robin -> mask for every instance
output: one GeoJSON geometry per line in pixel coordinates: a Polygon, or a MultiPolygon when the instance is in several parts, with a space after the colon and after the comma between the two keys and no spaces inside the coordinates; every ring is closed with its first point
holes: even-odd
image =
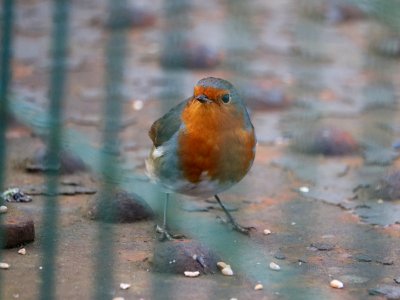
{"type": "Polygon", "coordinates": [[[252,165],[255,155],[256,139],[254,129],[244,103],[234,86],[229,82],[223,79],[209,77],[200,80],[195,86],[193,95],[173,108],[162,117],[153,123],[149,132],[153,145],[152,149],[146,163],[147,174],[152,180],[161,184],[167,191],[164,209],[164,220],[162,228],[158,227],[162,239],[173,239],[172,235],[167,232],[166,214],[170,192],[175,192],[191,196],[204,197],[214,196],[226,215],[233,228],[242,233],[248,234],[250,228],[240,226],[233,218],[219,198],[218,194],[240,181],[247,173],[252,165]]]}

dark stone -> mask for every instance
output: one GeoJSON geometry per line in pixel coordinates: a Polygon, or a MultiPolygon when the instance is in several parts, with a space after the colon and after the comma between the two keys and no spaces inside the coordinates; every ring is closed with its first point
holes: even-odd
{"type": "Polygon", "coordinates": [[[217,264],[219,260],[218,256],[210,250],[196,241],[192,240],[173,240],[160,243],[157,244],[155,250],[153,260],[153,269],[158,272],[167,273],[182,274],[186,271],[198,271],[204,274],[214,273],[218,271],[217,264]]]}
{"type": "Polygon", "coordinates": [[[62,174],[70,174],[82,171],[86,171],[86,167],[84,163],[81,158],[70,152],[66,150],[61,151],[58,158],[59,164],[55,166],[49,166],[48,163],[49,158],[48,153],[46,148],[42,147],[37,150],[32,158],[28,160],[25,169],[29,172],[42,172],[53,171],[57,170],[62,174]]]}
{"type": "Polygon", "coordinates": [[[366,17],[366,13],[360,6],[353,3],[348,3],[348,1],[336,0],[329,0],[325,1],[310,2],[312,4],[303,5],[302,10],[304,14],[313,19],[325,20],[329,23],[334,24],[342,23],[360,19],[366,17]]]}
{"type": "Polygon", "coordinates": [[[400,171],[395,171],[385,176],[375,183],[373,189],[373,196],[379,198],[386,200],[396,200],[400,199],[400,171]]]}
{"type": "Polygon", "coordinates": [[[396,299],[400,299],[400,287],[398,286],[396,286],[384,284],[385,285],[379,285],[376,287],[368,290],[368,291],[370,295],[379,296],[384,296],[388,299],[392,299],[392,300],[396,299]]]}
{"type": "Polygon", "coordinates": [[[160,58],[161,64],[164,68],[173,69],[189,68],[190,69],[207,69],[216,67],[220,63],[222,59],[222,53],[207,46],[187,42],[180,46],[173,49],[168,49],[168,45],[164,50],[160,58]]]}
{"type": "Polygon", "coordinates": [[[334,24],[353,20],[363,18],[365,14],[359,7],[353,4],[346,3],[346,1],[329,1],[326,7],[325,13],[325,17],[327,21],[334,24]]]}
{"type": "Polygon", "coordinates": [[[349,132],[338,128],[332,127],[322,127],[324,128],[312,129],[302,133],[297,136],[294,140],[293,147],[297,150],[304,153],[315,154],[321,154],[329,156],[338,156],[343,155],[354,154],[359,148],[358,142],[354,139],[353,135],[349,132]]]}
{"type": "Polygon", "coordinates": [[[266,88],[259,86],[255,85],[247,86],[241,88],[242,95],[250,109],[255,111],[264,110],[270,110],[281,109],[286,107],[290,105],[291,101],[282,89],[278,88],[266,88]]]}
{"type": "Polygon", "coordinates": [[[124,191],[116,191],[111,193],[113,198],[107,199],[103,205],[101,201],[101,194],[89,201],[87,209],[87,215],[90,219],[113,223],[129,223],[147,219],[153,218],[154,214],[152,210],[144,200],[137,195],[132,193],[128,193],[124,191]],[[99,207],[105,205],[101,208],[99,207]]]}
{"type": "Polygon", "coordinates": [[[309,246],[316,249],[320,251],[329,251],[333,249],[334,249],[334,245],[327,243],[313,243],[309,246]]]}
{"type": "MultiPolygon", "coordinates": [[[[57,189],[57,195],[63,195],[70,196],[86,194],[94,194],[98,191],[96,189],[85,187],[81,185],[76,185],[66,184],[62,182],[61,183],[57,189]]],[[[47,186],[43,185],[30,185],[26,186],[21,187],[25,193],[31,195],[50,195],[47,186]]]]}
{"type": "Polygon", "coordinates": [[[31,217],[14,208],[9,207],[9,211],[5,214],[4,219],[2,226],[2,230],[4,230],[5,238],[4,247],[9,248],[18,247],[24,244],[34,241],[35,237],[35,232],[34,223],[31,217]]]}
{"type": "Polygon", "coordinates": [[[388,257],[384,257],[386,258],[380,258],[376,259],[376,262],[381,264],[384,265],[392,265],[394,264],[394,260],[388,257]]]}
{"type": "Polygon", "coordinates": [[[277,251],[279,252],[275,253],[274,258],[281,260],[287,259],[286,258],[286,257],[281,251],[277,251]]]}
{"type": "Polygon", "coordinates": [[[373,259],[369,256],[365,254],[360,254],[356,256],[355,255],[355,259],[360,262],[371,262],[372,260],[373,259]]]}
{"type": "Polygon", "coordinates": [[[126,29],[137,27],[147,27],[151,26],[155,24],[157,19],[154,13],[137,7],[122,7],[118,9],[113,13],[111,13],[107,19],[105,26],[110,29],[121,29],[128,28],[126,29]]]}

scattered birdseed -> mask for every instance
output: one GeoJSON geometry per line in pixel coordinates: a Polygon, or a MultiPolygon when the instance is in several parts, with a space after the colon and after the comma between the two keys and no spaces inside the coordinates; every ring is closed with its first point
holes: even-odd
{"type": "Polygon", "coordinates": [[[342,282],[338,280],[335,279],[330,282],[330,286],[333,288],[342,289],[344,286],[343,282],[342,282]]]}
{"type": "Polygon", "coordinates": [[[272,261],[269,265],[269,268],[272,270],[279,271],[281,269],[279,265],[273,262],[272,261]]]}
{"type": "Polygon", "coordinates": [[[256,284],[254,288],[254,290],[262,290],[263,289],[263,285],[261,284],[256,284]]]}
{"type": "Polygon", "coordinates": [[[225,262],[217,262],[217,267],[221,270],[228,266],[225,262]]]}
{"type": "Polygon", "coordinates": [[[267,229],[263,229],[265,230],[263,231],[264,235],[268,235],[271,234],[271,230],[267,229]]]}
{"type": "Polygon", "coordinates": [[[200,273],[199,271],[192,271],[194,272],[190,271],[185,271],[184,274],[186,277],[197,277],[201,274],[200,273]]]}
{"type": "Polygon", "coordinates": [[[9,264],[4,262],[0,262],[0,269],[9,269],[10,267],[10,265],[9,264]]]}
{"type": "Polygon", "coordinates": [[[120,283],[120,287],[122,290],[126,290],[126,289],[130,288],[131,284],[125,283],[120,283]]]}
{"type": "Polygon", "coordinates": [[[24,248],[22,248],[18,250],[18,254],[25,255],[26,255],[26,249],[24,248]]]}
{"type": "Polygon", "coordinates": [[[303,193],[308,193],[309,191],[309,187],[305,186],[303,186],[299,188],[299,191],[303,193]]]}
{"type": "Polygon", "coordinates": [[[6,213],[8,210],[7,206],[2,205],[1,207],[0,205],[0,213],[6,213]]]}
{"type": "Polygon", "coordinates": [[[226,267],[221,270],[222,274],[226,276],[233,276],[234,273],[233,272],[230,266],[231,265],[227,265],[226,267]]]}

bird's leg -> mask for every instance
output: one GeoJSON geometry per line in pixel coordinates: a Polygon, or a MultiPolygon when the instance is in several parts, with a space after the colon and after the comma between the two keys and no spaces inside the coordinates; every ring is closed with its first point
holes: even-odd
{"type": "Polygon", "coordinates": [[[235,230],[239,232],[247,235],[249,234],[251,229],[254,229],[254,227],[244,227],[240,225],[236,222],[232,216],[221,201],[218,195],[214,195],[215,198],[225,213],[228,218],[229,221],[232,225],[234,229],[235,230]]]}
{"type": "Polygon", "coordinates": [[[169,198],[169,193],[166,193],[166,197],[164,203],[163,220],[163,224],[161,228],[158,224],[156,227],[156,228],[157,233],[161,233],[160,234],[159,240],[161,241],[177,239],[181,239],[184,238],[184,235],[174,235],[169,233],[167,227],[167,213],[169,198]]]}

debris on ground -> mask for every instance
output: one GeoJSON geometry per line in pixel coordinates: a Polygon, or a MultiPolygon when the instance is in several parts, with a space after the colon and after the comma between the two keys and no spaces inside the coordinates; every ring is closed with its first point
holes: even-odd
{"type": "Polygon", "coordinates": [[[30,196],[23,192],[18,188],[10,188],[2,193],[0,198],[4,201],[9,202],[31,202],[32,200],[32,198],[30,196]]]}
{"type": "Polygon", "coordinates": [[[153,269],[158,272],[167,273],[183,274],[187,271],[194,272],[198,271],[202,274],[209,274],[216,273],[218,257],[215,253],[196,241],[192,240],[174,240],[172,241],[168,241],[156,244],[153,260],[153,269]]]}

